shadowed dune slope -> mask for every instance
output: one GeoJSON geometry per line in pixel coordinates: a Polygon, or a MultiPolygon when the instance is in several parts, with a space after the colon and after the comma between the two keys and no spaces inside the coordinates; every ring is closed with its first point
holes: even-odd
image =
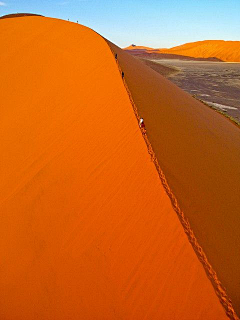
{"type": "Polygon", "coordinates": [[[168,49],[160,49],[159,52],[162,53],[166,53],[186,56],[198,58],[212,58],[212,57],[228,62],[240,62],[240,41],[235,41],[213,40],[204,40],[206,41],[201,41],[190,43],[188,43],[168,49]]]}
{"type": "Polygon", "coordinates": [[[240,243],[239,239],[240,221],[239,209],[240,205],[240,129],[221,115],[196,100],[163,77],[137,60],[133,57],[111,43],[112,50],[118,53],[119,62],[125,74],[125,78],[139,113],[145,120],[148,136],[162,169],[172,190],[178,201],[181,208],[188,219],[198,241],[233,302],[236,310],[240,313],[240,243]]]}
{"type": "Polygon", "coordinates": [[[42,16],[38,14],[26,13],[14,13],[12,14],[8,14],[0,17],[0,19],[15,18],[19,17],[34,16],[42,16]]]}
{"type": "Polygon", "coordinates": [[[217,319],[227,319],[213,288],[186,237],[159,179],[155,168],[149,157],[128,97],[113,56],[106,42],[92,30],[76,24],[42,17],[24,17],[20,19],[8,19],[0,21],[1,64],[0,83],[1,114],[0,118],[1,138],[0,144],[1,158],[0,202],[1,220],[0,229],[1,237],[0,318],[6,320],[59,319],[132,319],[217,319]]]}

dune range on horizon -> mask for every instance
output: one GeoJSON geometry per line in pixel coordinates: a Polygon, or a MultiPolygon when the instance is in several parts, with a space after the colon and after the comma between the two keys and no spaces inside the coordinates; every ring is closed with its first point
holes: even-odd
{"type": "Polygon", "coordinates": [[[203,40],[205,41],[200,41],[188,43],[170,48],[158,49],[151,48],[142,46],[138,46],[132,45],[124,48],[124,50],[141,54],[147,54],[155,57],[156,59],[158,55],[161,58],[166,58],[184,59],[188,58],[197,59],[215,59],[215,61],[232,62],[240,62],[240,41],[209,40],[203,40]]]}
{"type": "Polygon", "coordinates": [[[61,20],[36,16],[1,20],[1,110],[0,125],[2,133],[0,146],[2,158],[0,187],[1,239],[0,317],[7,320],[32,319],[180,319],[237,319],[239,296],[239,244],[237,240],[240,223],[237,213],[239,198],[233,191],[239,190],[239,179],[240,140],[239,129],[223,117],[195,100],[171,83],[87,27],[61,20]],[[144,117],[147,128],[147,135],[163,172],[208,259],[226,290],[220,297],[187,237],[150,156],[133,111],[133,100],[139,115],[144,117]],[[114,56],[117,52],[118,65],[125,74],[123,82],[114,56]],[[219,170],[223,171],[218,181],[214,181],[219,170]],[[228,219],[223,215],[229,213],[228,219]]]}

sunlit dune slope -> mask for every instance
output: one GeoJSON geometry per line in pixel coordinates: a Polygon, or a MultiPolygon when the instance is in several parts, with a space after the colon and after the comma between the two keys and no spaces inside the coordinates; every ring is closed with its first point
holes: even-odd
{"type": "Polygon", "coordinates": [[[125,74],[126,82],[140,114],[145,120],[148,136],[162,169],[172,190],[178,201],[181,208],[188,219],[199,243],[203,249],[230,297],[236,310],[240,313],[240,243],[239,239],[240,221],[240,193],[240,129],[221,115],[193,98],[166,79],[119,48],[110,43],[113,51],[117,52],[120,65],[125,74]]]}
{"type": "Polygon", "coordinates": [[[126,50],[144,50],[148,51],[157,50],[159,49],[154,49],[149,47],[141,46],[131,45],[123,49],[126,50]]]}
{"type": "Polygon", "coordinates": [[[183,45],[177,46],[170,49],[160,49],[159,52],[162,53],[166,53],[186,56],[198,58],[215,58],[219,59],[223,61],[232,62],[240,62],[240,41],[235,41],[213,40],[206,40],[204,41],[200,41],[191,43],[187,43],[183,45]]]}
{"type": "Polygon", "coordinates": [[[1,236],[0,318],[5,320],[60,319],[136,319],[226,319],[224,311],[202,267],[190,245],[158,177],[156,170],[150,159],[114,58],[105,40],[89,29],[76,24],[42,17],[0,20],[1,65],[0,82],[1,114],[0,118],[1,138],[0,144],[1,158],[0,202],[1,220],[0,228],[1,236]]]}
{"type": "Polygon", "coordinates": [[[144,57],[150,59],[170,59],[187,60],[191,60],[196,61],[194,60],[201,61],[223,61],[221,59],[207,55],[204,57],[200,54],[196,54],[196,56],[189,54],[184,55],[184,52],[180,51],[175,53],[174,50],[170,49],[156,49],[142,46],[138,46],[132,45],[123,49],[125,50],[125,51],[131,54],[131,55],[144,57]]]}

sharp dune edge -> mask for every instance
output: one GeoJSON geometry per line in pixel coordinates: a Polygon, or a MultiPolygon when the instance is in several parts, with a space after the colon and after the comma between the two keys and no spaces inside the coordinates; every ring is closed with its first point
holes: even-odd
{"type": "Polygon", "coordinates": [[[137,106],[139,114],[144,118],[148,132],[148,136],[161,168],[165,175],[169,185],[178,202],[181,209],[188,220],[200,245],[203,249],[209,261],[232,301],[235,309],[239,314],[240,298],[240,271],[239,267],[240,257],[240,246],[239,239],[240,219],[239,211],[240,205],[240,198],[239,194],[240,186],[240,133],[239,128],[225,118],[203,104],[199,102],[154,71],[148,68],[130,55],[115,46],[110,44],[119,55],[118,60],[126,74],[125,78],[134,101],[137,106]]]}
{"type": "MultiPolygon", "coordinates": [[[[188,220],[181,209],[180,210],[179,204],[169,185],[163,172],[160,167],[158,160],[153,150],[150,142],[147,135],[143,135],[144,139],[148,149],[149,154],[155,166],[163,186],[171,201],[173,207],[178,216],[180,221],[189,240],[192,246],[203,266],[205,270],[215,289],[221,303],[224,307],[229,318],[234,319],[238,319],[237,315],[233,308],[231,299],[227,296],[226,289],[222,285],[218,278],[216,273],[209,262],[202,248],[199,244],[190,225],[188,220]]],[[[135,115],[139,124],[140,118],[137,107],[134,102],[133,98],[126,81],[124,78],[124,83],[134,110],[135,115]]],[[[117,47],[110,42],[108,42],[111,49],[113,48],[115,49],[117,47]]],[[[119,71],[122,75],[122,69],[118,62],[119,71]]],[[[112,50],[114,56],[116,51],[112,50]]]]}
{"type": "MultiPolygon", "coordinates": [[[[0,187],[1,237],[0,319],[184,319],[227,319],[226,315],[204,270],[189,242],[160,180],[139,129],[131,104],[112,54],[106,41],[90,29],[71,23],[43,17],[28,17],[19,19],[0,20],[1,66],[1,115],[0,119],[1,137],[0,145],[2,158],[0,187]]],[[[134,100],[138,108],[139,101],[134,100]]]]}

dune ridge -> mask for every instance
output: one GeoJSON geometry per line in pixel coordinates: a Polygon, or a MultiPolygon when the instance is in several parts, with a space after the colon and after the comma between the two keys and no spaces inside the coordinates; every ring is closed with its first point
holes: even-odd
{"type": "Polygon", "coordinates": [[[238,266],[239,252],[238,226],[240,226],[238,210],[240,200],[238,191],[240,179],[239,165],[240,157],[240,135],[239,128],[222,116],[191,97],[169,81],[144,65],[121,49],[109,42],[110,46],[118,55],[119,62],[125,73],[125,79],[140,114],[145,120],[149,138],[160,165],[174,194],[178,200],[181,209],[189,221],[192,229],[212,266],[232,302],[235,312],[239,312],[239,288],[240,271],[238,266]]]}
{"type": "Polygon", "coordinates": [[[226,314],[203,268],[191,246],[160,180],[154,165],[151,161],[128,96],[109,46],[98,34],[83,26],[55,19],[39,17],[23,17],[19,19],[1,19],[0,50],[1,67],[0,80],[1,109],[0,124],[1,131],[0,202],[1,217],[0,259],[1,263],[0,292],[0,317],[5,320],[62,319],[138,319],[185,319],[227,319],[226,314]]]}
{"type": "Polygon", "coordinates": [[[203,40],[205,41],[200,41],[188,43],[170,48],[169,49],[165,48],[155,49],[142,46],[131,46],[124,48],[124,50],[133,54],[134,55],[145,55],[151,57],[155,59],[169,59],[167,58],[176,59],[187,59],[200,60],[232,62],[240,62],[240,41],[209,40],[203,40]]]}
{"type": "Polygon", "coordinates": [[[131,45],[123,49],[126,50],[146,50],[148,51],[157,50],[159,49],[155,49],[150,47],[143,46],[131,45]]]}
{"type": "Polygon", "coordinates": [[[160,49],[160,52],[165,53],[170,53],[182,55],[191,57],[200,58],[217,58],[223,61],[228,62],[240,62],[240,41],[235,41],[213,40],[205,40],[196,42],[188,43],[168,49],[160,49]]]}
{"type": "MultiPolygon", "coordinates": [[[[225,289],[219,280],[216,273],[211,265],[208,260],[207,257],[202,248],[199,244],[196,238],[188,220],[185,216],[183,212],[180,208],[177,200],[175,196],[169,186],[166,178],[164,174],[159,165],[158,160],[154,152],[146,132],[143,136],[150,156],[155,166],[158,173],[160,179],[165,190],[171,201],[173,207],[193,248],[196,253],[199,260],[202,264],[205,270],[207,275],[211,281],[214,287],[220,302],[223,306],[226,311],[228,317],[233,320],[237,320],[239,319],[233,307],[231,299],[228,296],[225,289]]],[[[123,79],[124,84],[133,108],[133,111],[137,120],[139,124],[140,118],[137,107],[134,101],[125,79],[123,79]]],[[[108,42],[110,48],[112,53],[114,57],[116,53],[112,48],[110,43],[108,42]]],[[[123,72],[119,63],[116,60],[120,74],[123,72]]]]}
{"type": "Polygon", "coordinates": [[[14,18],[21,17],[36,16],[43,16],[39,14],[29,13],[15,13],[6,15],[0,17],[0,19],[14,18]]]}

